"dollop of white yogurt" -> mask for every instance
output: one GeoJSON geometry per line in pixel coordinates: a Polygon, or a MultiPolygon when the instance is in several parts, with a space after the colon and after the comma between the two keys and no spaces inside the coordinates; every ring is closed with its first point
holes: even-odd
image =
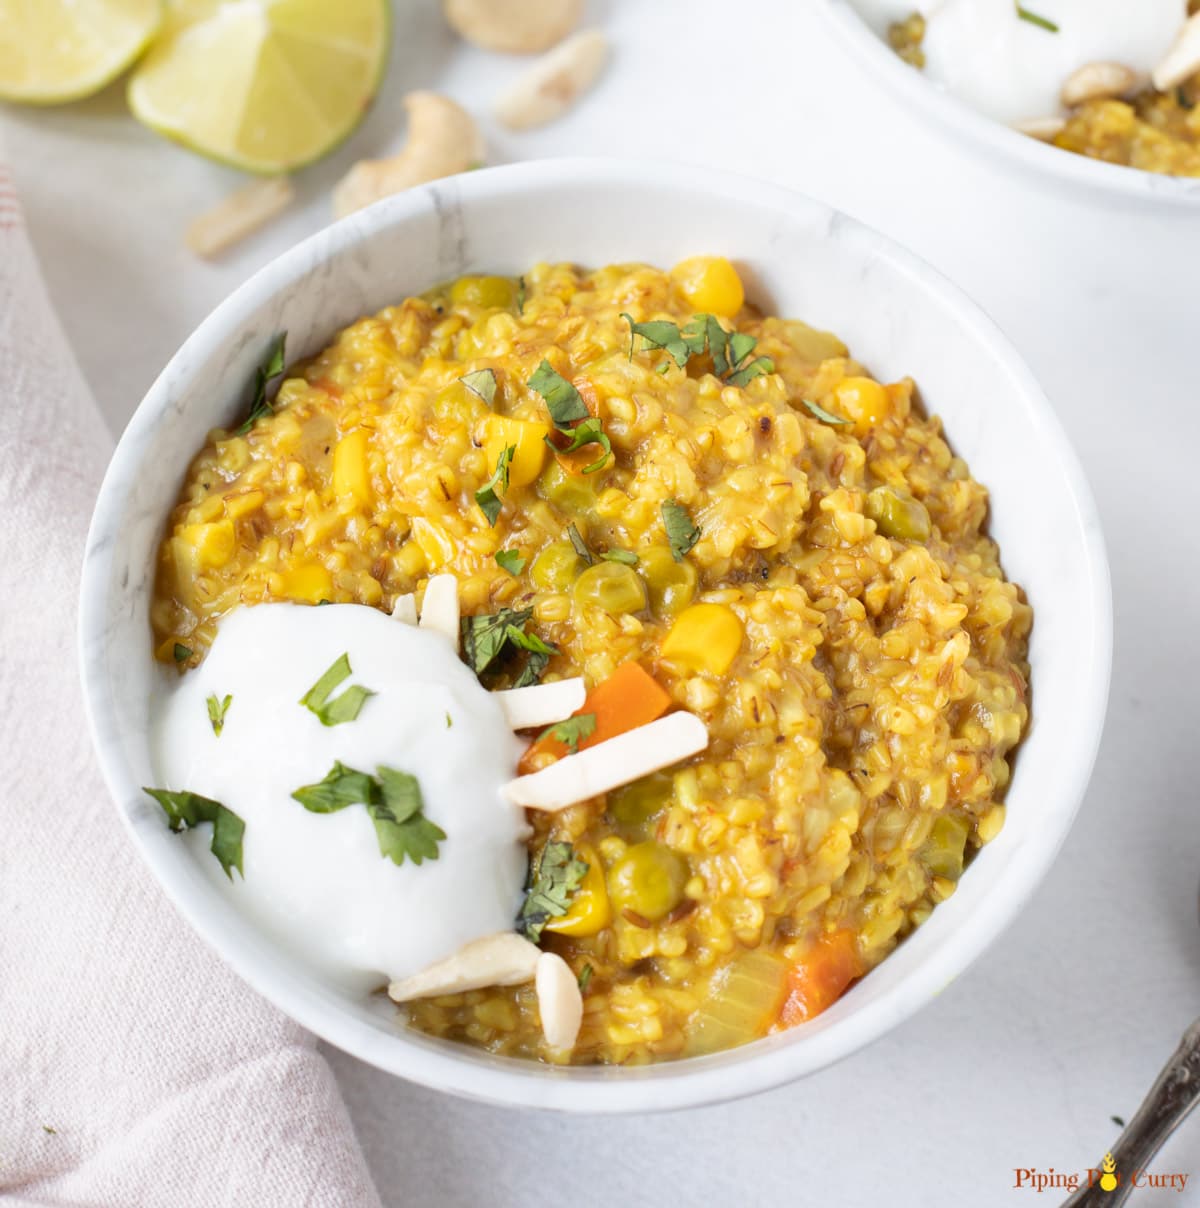
{"type": "Polygon", "coordinates": [[[1065,80],[1078,68],[1090,62],[1115,61],[1148,75],[1163,57],[1186,19],[1186,0],[1023,0],[1023,7],[1059,26],[1056,34],[1019,17],[1013,0],[853,0],[856,8],[879,34],[885,34],[889,24],[919,11],[926,18],[925,75],[947,91],[986,115],[1008,124],[1062,113],[1059,93],[1065,80]]]}
{"type": "Polygon", "coordinates": [[[244,820],[243,869],[230,882],[209,850],[212,828],[206,824],[181,836],[211,879],[245,913],[325,978],[361,992],[415,973],[479,937],[511,929],[519,907],[527,866],[524,813],[501,798],[500,787],[514,776],[522,745],[510,731],[499,703],[461,662],[445,637],[362,606],[266,604],[238,609],[224,619],[207,658],[169,690],[158,717],[154,739],[159,787],[194,792],[219,801],[244,820]],[[446,832],[435,860],[397,865],[380,854],[374,825],[363,804],[328,814],[313,814],[290,796],[296,789],[323,780],[336,761],[372,775],[379,764],[413,774],[419,783],[426,817],[446,832]],[[298,701],[342,654],[348,655],[353,673],[333,694],[357,683],[372,691],[355,720],[329,727],[298,701]],[[206,703],[209,696],[230,700],[220,736],[214,734],[206,703]]]}

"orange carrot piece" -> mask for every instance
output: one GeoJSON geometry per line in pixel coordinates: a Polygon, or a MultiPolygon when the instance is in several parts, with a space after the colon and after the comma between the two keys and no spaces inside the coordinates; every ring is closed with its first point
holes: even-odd
{"type": "Polygon", "coordinates": [[[854,933],[843,929],[821,938],[788,975],[789,993],[780,1013],[779,1022],[782,1027],[791,1027],[813,1018],[831,1006],[863,972],[854,933]]]}
{"type": "MultiPolygon", "coordinates": [[[[592,688],[576,715],[591,714],[595,717],[595,730],[579,743],[579,749],[584,749],[655,720],[664,714],[671,704],[671,697],[635,660],[621,664],[609,677],[592,688]]],[[[522,774],[539,769],[567,754],[569,747],[548,733],[529,746],[520,762],[519,770],[522,774]]]]}

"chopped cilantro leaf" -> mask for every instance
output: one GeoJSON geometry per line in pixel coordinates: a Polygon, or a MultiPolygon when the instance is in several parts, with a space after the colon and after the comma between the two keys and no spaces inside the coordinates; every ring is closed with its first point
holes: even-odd
{"type": "Polygon", "coordinates": [[[228,694],[221,701],[213,694],[208,696],[206,701],[208,717],[214,733],[218,737],[222,734],[225,715],[232,701],[232,696],[228,694]]]}
{"type": "Polygon", "coordinates": [[[594,971],[592,964],[588,963],[583,966],[578,975],[577,981],[581,994],[586,993],[588,987],[592,979],[594,971]]]}
{"type": "Polygon", "coordinates": [[[193,656],[193,650],[189,647],[181,643],[175,642],[173,648],[173,659],[178,664],[185,662],[193,656]]]}
{"type": "Polygon", "coordinates": [[[503,504],[499,491],[507,492],[509,485],[509,471],[516,447],[508,444],[500,453],[492,478],[475,492],[475,499],[487,519],[490,526],[494,526],[501,512],[503,504]]]}
{"type": "Polygon", "coordinates": [[[725,380],[729,384],[734,386],[743,387],[750,381],[757,377],[773,373],[775,368],[774,363],[771,358],[763,356],[755,359],[743,367],[730,374],[725,380]]]}
{"type": "Polygon", "coordinates": [[[544,438],[547,445],[556,452],[569,453],[592,443],[600,444],[603,451],[597,459],[584,468],[583,474],[593,473],[604,467],[612,453],[611,439],[603,432],[602,424],[599,419],[590,416],[568,431],[572,441],[566,446],[561,448],[548,436],[544,438]]]}
{"type": "Polygon", "coordinates": [[[157,802],[168,816],[171,830],[175,832],[193,828],[205,822],[212,823],[213,831],[210,849],[231,881],[233,867],[243,874],[243,840],[245,825],[239,816],[219,802],[188,791],[170,791],[146,787],[142,789],[157,802]]]}
{"type": "Polygon", "coordinates": [[[580,742],[590,737],[596,730],[596,716],[592,712],[575,715],[550,727],[541,734],[538,738],[552,737],[567,745],[569,751],[573,754],[578,752],[580,742]]]}
{"type": "Polygon", "coordinates": [[[682,561],[683,557],[694,547],[701,535],[700,529],[694,524],[686,509],[675,500],[668,500],[661,505],[661,512],[672,555],[677,562],[682,561]]]}
{"type": "Polygon", "coordinates": [[[594,558],[576,524],[572,523],[568,526],[567,534],[571,544],[577,555],[590,566],[594,563],[594,558]]]}
{"type": "Polygon", "coordinates": [[[531,865],[526,897],[517,918],[517,931],[533,942],[537,942],[545,926],[551,919],[567,913],[571,900],[588,872],[589,864],[577,857],[570,843],[552,841],[547,843],[531,865]]]}
{"type": "Polygon", "coordinates": [[[326,726],[330,727],[356,719],[365,701],[376,693],[359,685],[352,685],[331,701],[329,699],[334,690],[352,673],[348,655],[343,653],[322,675],[298,703],[307,708],[326,726]]]}
{"type": "Polygon", "coordinates": [[[481,679],[499,670],[501,664],[517,651],[528,655],[513,686],[526,686],[539,681],[553,655],[558,653],[557,648],[534,635],[524,632],[533,609],[503,609],[494,614],[463,617],[460,622],[463,659],[481,679]]]}
{"type": "Polygon", "coordinates": [[[426,859],[438,859],[437,843],[447,837],[441,829],[424,817],[424,805],[418,781],[409,773],[379,764],[375,777],[335,761],[331,770],[321,782],[298,789],[291,796],[312,813],[333,813],[354,804],[363,804],[373,822],[381,855],[400,866],[406,857],[419,865],[426,859]]]}
{"type": "Polygon", "coordinates": [[[570,431],[572,424],[576,421],[589,418],[589,412],[577,389],[554,370],[547,360],[543,360],[528,382],[528,386],[543,397],[554,426],[560,431],[570,431]]]}
{"type": "Polygon", "coordinates": [[[1058,33],[1060,28],[1055,22],[1024,7],[1019,0],[1014,0],[1014,5],[1018,18],[1052,33],[1058,33]]]}
{"type": "Polygon", "coordinates": [[[834,425],[851,425],[851,420],[834,414],[826,410],[813,401],[803,397],[800,401],[813,417],[824,423],[834,425]]]}
{"type": "Polygon", "coordinates": [[[623,565],[634,566],[638,564],[639,560],[637,554],[631,551],[617,549],[606,551],[600,556],[604,560],[619,563],[623,565]]]}
{"type": "Polygon", "coordinates": [[[505,549],[497,552],[494,557],[497,564],[508,573],[515,577],[520,574],[528,561],[521,554],[519,550],[513,549],[505,549]]]}
{"type": "Polygon", "coordinates": [[[462,376],[458,379],[465,387],[485,402],[489,407],[493,405],[497,387],[497,379],[493,369],[482,369],[462,376]]]}
{"type": "Polygon", "coordinates": [[[274,408],[267,398],[267,390],[271,381],[283,372],[285,365],[286,332],[279,335],[266,361],[256,370],[255,381],[251,404],[247,417],[236,431],[235,435],[245,435],[261,416],[273,413],[274,408]]]}

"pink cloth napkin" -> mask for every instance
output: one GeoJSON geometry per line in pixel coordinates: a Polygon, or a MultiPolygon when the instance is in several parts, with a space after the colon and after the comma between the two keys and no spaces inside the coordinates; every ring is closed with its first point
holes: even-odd
{"type": "Polygon", "coordinates": [[[49,304],[22,223],[11,179],[0,161],[0,1198],[5,1204],[187,1208],[224,1205],[365,1208],[379,1204],[331,1072],[308,1034],[269,1006],[219,963],[174,913],[127,839],[93,761],[78,687],[75,628],[79,569],[88,519],[111,444],[49,304]]]}

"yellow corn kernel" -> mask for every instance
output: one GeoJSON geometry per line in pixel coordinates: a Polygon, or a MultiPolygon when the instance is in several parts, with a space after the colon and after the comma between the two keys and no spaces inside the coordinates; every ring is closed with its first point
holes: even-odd
{"type": "Polygon", "coordinates": [[[699,311],[727,317],[737,315],[744,303],[744,287],[734,266],[724,257],[699,256],[684,260],[675,266],[671,274],[689,304],[699,311]]]}
{"type": "Polygon", "coordinates": [[[196,564],[200,567],[215,567],[223,565],[232,557],[235,547],[235,535],[232,520],[225,519],[211,523],[197,523],[182,526],[178,535],[194,554],[196,564]]]}
{"type": "Polygon", "coordinates": [[[493,471],[504,449],[510,446],[515,449],[509,468],[509,484],[514,487],[527,485],[535,480],[541,472],[548,450],[545,439],[550,430],[548,426],[539,422],[525,421],[497,415],[489,415],[484,422],[484,446],[489,472],[493,471]]]}
{"type": "Polygon", "coordinates": [[[282,572],[283,593],[291,599],[316,604],[323,600],[331,600],[333,591],[333,584],[329,571],[320,563],[303,563],[282,572]]]}
{"type": "Polygon", "coordinates": [[[357,428],[340,438],[333,450],[333,484],[335,496],[340,500],[348,500],[365,508],[372,502],[372,490],[367,462],[368,431],[363,428],[357,428]]]}
{"type": "Polygon", "coordinates": [[[863,436],[886,419],[891,412],[890,398],[886,389],[879,383],[870,378],[853,376],[843,379],[833,390],[834,410],[852,421],[856,435],[863,436]]]}
{"type": "Polygon", "coordinates": [[[588,871],[571,901],[570,906],[566,914],[550,920],[545,926],[545,930],[569,936],[589,936],[597,934],[611,921],[611,910],[606,885],[603,865],[597,852],[588,844],[578,844],[575,849],[578,856],[588,864],[588,871]]]}
{"type": "Polygon", "coordinates": [[[679,615],[663,643],[662,656],[694,670],[720,675],[726,671],[741,647],[743,636],[743,628],[740,620],[734,612],[723,604],[701,603],[687,608],[679,615]]]}
{"type": "Polygon", "coordinates": [[[232,521],[253,513],[263,506],[266,496],[262,490],[254,489],[225,497],[224,503],[226,516],[232,521]]]}
{"type": "Polygon", "coordinates": [[[441,525],[422,517],[414,517],[412,523],[412,537],[424,555],[429,569],[436,571],[454,559],[456,546],[454,541],[441,525]]]}

